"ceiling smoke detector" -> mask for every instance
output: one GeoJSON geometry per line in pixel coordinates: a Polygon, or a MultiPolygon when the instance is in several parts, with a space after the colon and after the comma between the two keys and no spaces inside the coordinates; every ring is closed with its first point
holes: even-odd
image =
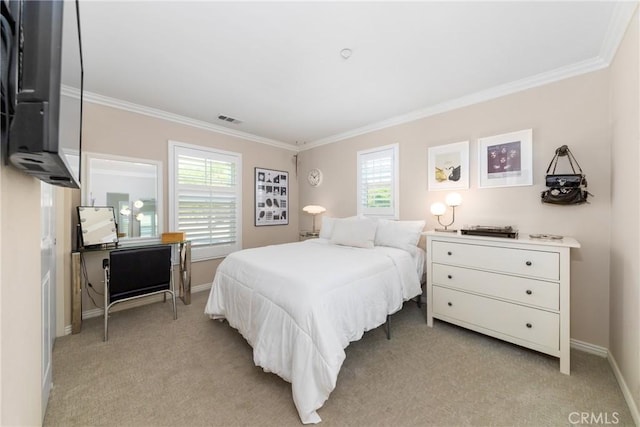
{"type": "Polygon", "coordinates": [[[218,119],[223,121],[235,124],[239,124],[243,122],[242,121],[225,115],[220,114],[222,115],[218,115],[218,119]]]}
{"type": "Polygon", "coordinates": [[[349,59],[350,58],[352,54],[352,50],[349,48],[345,48],[340,51],[340,55],[345,59],[349,59]]]}

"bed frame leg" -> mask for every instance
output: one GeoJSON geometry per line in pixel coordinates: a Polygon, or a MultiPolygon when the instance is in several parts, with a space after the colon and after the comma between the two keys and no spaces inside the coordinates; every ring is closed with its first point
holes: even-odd
{"type": "Polygon", "coordinates": [[[415,298],[416,304],[417,302],[417,306],[419,309],[422,305],[422,297],[426,295],[425,284],[425,282],[422,282],[421,285],[422,293],[415,298]]]}
{"type": "Polygon", "coordinates": [[[391,335],[390,326],[391,328],[390,321],[390,317],[391,316],[387,315],[386,326],[386,331],[387,339],[389,340],[391,339],[391,335]]]}

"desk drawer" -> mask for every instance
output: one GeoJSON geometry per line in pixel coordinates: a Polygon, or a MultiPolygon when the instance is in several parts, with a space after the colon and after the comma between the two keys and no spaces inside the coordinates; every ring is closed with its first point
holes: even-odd
{"type": "Polygon", "coordinates": [[[433,285],[441,285],[458,289],[464,291],[468,291],[509,300],[546,309],[559,310],[559,284],[532,279],[453,266],[433,263],[432,279],[433,285]]]}
{"type": "Polygon", "coordinates": [[[431,256],[434,263],[446,264],[483,269],[551,280],[559,280],[559,253],[480,245],[455,243],[439,241],[432,241],[431,256]]]}
{"type": "Polygon", "coordinates": [[[559,318],[558,314],[471,294],[440,287],[433,286],[433,312],[435,317],[444,316],[530,342],[555,350],[559,350],[559,318]]]}

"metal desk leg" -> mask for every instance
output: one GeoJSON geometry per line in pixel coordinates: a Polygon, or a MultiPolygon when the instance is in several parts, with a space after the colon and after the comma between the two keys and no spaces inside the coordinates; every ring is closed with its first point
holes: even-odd
{"type": "Polygon", "coordinates": [[[187,242],[181,242],[179,247],[180,253],[179,280],[179,295],[185,305],[191,304],[191,244],[188,240],[187,242]]]}
{"type": "Polygon", "coordinates": [[[73,252],[71,255],[71,312],[72,334],[76,334],[81,331],[82,323],[82,293],[81,270],[81,254],[78,252],[73,252]]]}

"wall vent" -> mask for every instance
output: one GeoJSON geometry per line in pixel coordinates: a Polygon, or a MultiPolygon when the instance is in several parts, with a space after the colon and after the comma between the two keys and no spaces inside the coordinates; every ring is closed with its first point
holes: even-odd
{"type": "Polygon", "coordinates": [[[235,124],[239,124],[243,122],[242,121],[225,115],[220,114],[222,115],[218,115],[218,119],[223,121],[235,124]]]}

